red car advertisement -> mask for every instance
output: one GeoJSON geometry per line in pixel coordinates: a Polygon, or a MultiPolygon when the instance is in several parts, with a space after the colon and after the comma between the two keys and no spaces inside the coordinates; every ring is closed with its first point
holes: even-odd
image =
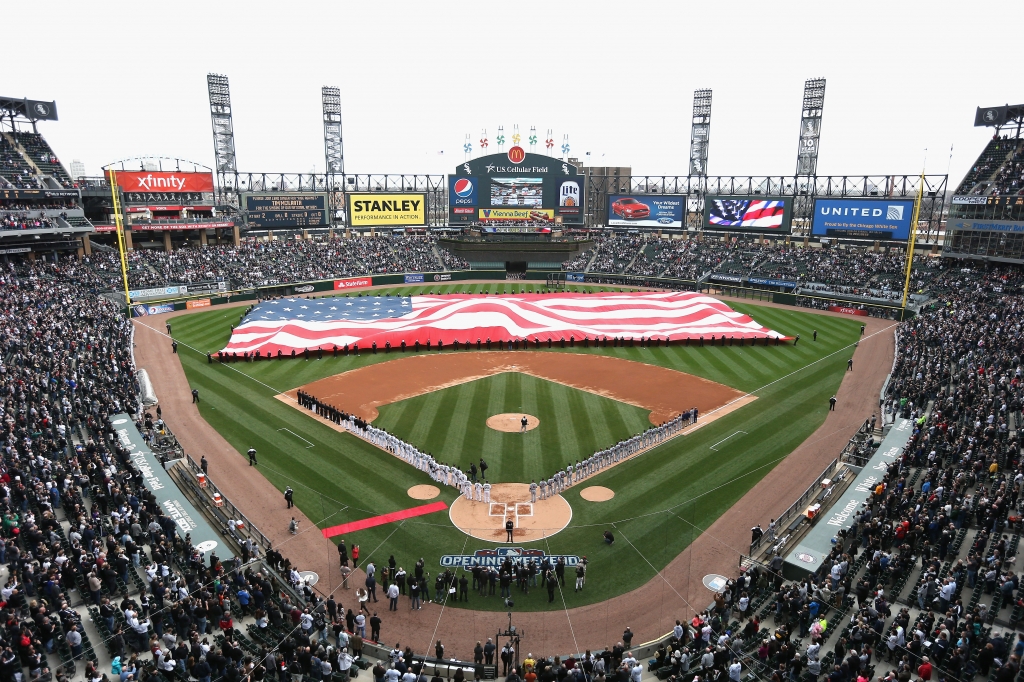
{"type": "Polygon", "coordinates": [[[686,200],[686,195],[609,195],[608,226],[640,226],[647,227],[678,228],[682,226],[686,200]]]}
{"type": "Polygon", "coordinates": [[[612,211],[614,215],[627,219],[641,219],[650,216],[650,207],[647,205],[632,197],[624,197],[612,203],[612,211]]]}
{"type": "Polygon", "coordinates": [[[351,278],[336,280],[334,282],[334,290],[340,290],[354,288],[372,286],[372,279],[364,277],[362,278],[351,278]]]}

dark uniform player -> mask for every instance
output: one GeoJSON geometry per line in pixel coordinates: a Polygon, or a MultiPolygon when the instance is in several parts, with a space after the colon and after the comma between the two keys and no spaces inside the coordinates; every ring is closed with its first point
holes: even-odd
{"type": "Polygon", "coordinates": [[[506,541],[510,543],[513,542],[513,537],[514,523],[510,517],[506,522],[505,527],[507,535],[507,539],[506,541]]]}
{"type": "Polygon", "coordinates": [[[247,452],[249,460],[249,465],[252,466],[258,465],[257,458],[257,452],[255,448],[250,447],[247,452]]]}
{"type": "Polygon", "coordinates": [[[290,486],[286,488],[284,495],[287,504],[287,508],[291,508],[294,506],[293,501],[293,491],[290,486]]]}

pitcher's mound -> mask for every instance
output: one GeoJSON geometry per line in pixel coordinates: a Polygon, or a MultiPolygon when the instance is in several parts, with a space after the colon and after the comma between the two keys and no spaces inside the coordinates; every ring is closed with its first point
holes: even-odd
{"type": "Polygon", "coordinates": [[[407,492],[410,498],[421,500],[428,500],[433,499],[439,496],[440,492],[438,487],[431,485],[416,485],[409,488],[407,492]]]}
{"type": "Polygon", "coordinates": [[[522,429],[521,419],[525,416],[527,420],[526,430],[529,431],[539,426],[539,419],[531,415],[520,413],[504,413],[491,416],[486,421],[487,426],[492,429],[503,432],[520,432],[522,429]]]}
{"type": "Polygon", "coordinates": [[[467,500],[462,494],[449,507],[449,515],[453,524],[463,532],[475,538],[501,544],[507,543],[506,520],[513,520],[513,542],[539,541],[557,533],[568,525],[572,517],[572,508],[562,496],[557,494],[543,500],[532,502],[528,484],[512,483],[499,483],[492,486],[489,503],[467,500]]]}
{"type": "Polygon", "coordinates": [[[615,493],[609,488],[601,486],[590,486],[580,490],[580,496],[585,500],[595,502],[600,502],[607,501],[613,498],[615,493]]]}

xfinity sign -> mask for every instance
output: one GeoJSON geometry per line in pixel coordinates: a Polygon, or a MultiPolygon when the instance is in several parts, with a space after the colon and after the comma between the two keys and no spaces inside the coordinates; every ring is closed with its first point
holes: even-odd
{"type": "Polygon", "coordinates": [[[815,200],[812,234],[823,237],[836,237],[858,239],[885,240],[897,240],[904,241],[909,239],[912,218],[914,211],[914,199],[822,199],[815,200]]]}

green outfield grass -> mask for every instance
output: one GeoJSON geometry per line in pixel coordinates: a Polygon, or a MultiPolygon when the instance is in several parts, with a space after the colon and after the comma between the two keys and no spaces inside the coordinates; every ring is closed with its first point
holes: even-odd
{"type": "Polygon", "coordinates": [[[482,456],[488,464],[487,476],[490,482],[525,482],[547,478],[570,462],[585,459],[595,452],[650,427],[649,411],[597,395],[520,373],[510,372],[481,379],[381,407],[374,424],[391,432],[441,461],[458,465],[463,471],[482,456]],[[526,433],[501,433],[485,426],[490,415],[520,412],[540,418],[538,427],[526,433]]]}
{"type": "MultiPolygon", "coordinates": [[[[590,483],[609,487],[617,493],[610,502],[589,503],[574,489],[565,494],[574,511],[571,526],[546,541],[530,545],[551,553],[587,555],[591,562],[586,591],[564,595],[569,607],[600,601],[635,588],[653,578],[655,574],[821,424],[827,413],[829,397],[837,391],[859,335],[860,321],[733,302],[732,307],[789,336],[801,334],[801,343],[782,346],[552,349],[530,352],[577,352],[608,355],[688,372],[757,395],[758,400],[694,432],[596,476],[590,483]],[[601,539],[604,529],[613,529],[619,541],[609,548],[601,539]],[[817,343],[810,340],[814,329],[819,332],[817,343]]],[[[353,437],[338,433],[275,399],[273,395],[323,377],[395,358],[395,354],[222,365],[207,364],[205,353],[223,348],[241,311],[217,308],[173,320],[180,358],[190,383],[202,393],[201,414],[242,454],[251,446],[260,450],[260,472],[280,489],[292,485],[299,508],[323,528],[416,505],[405,493],[411,485],[431,482],[425,474],[353,437]],[[313,444],[312,448],[283,429],[289,429],[313,444]]],[[[344,540],[361,544],[362,556],[384,561],[391,555],[408,569],[422,555],[432,575],[438,570],[440,555],[468,553],[492,547],[453,528],[446,514],[437,514],[355,533],[344,540]]],[[[471,419],[460,423],[439,411],[427,414],[428,403],[439,397],[423,396],[381,409],[381,424],[413,419],[406,427],[442,452],[449,442],[473,439],[471,419]],[[419,408],[416,419],[405,414],[419,408]]],[[[387,293],[408,295],[426,292],[503,292],[543,290],[544,286],[498,282],[494,284],[390,287],[387,293]]],[[[550,605],[541,590],[516,598],[516,609],[539,610],[563,607],[560,598],[550,605]]],[[[581,418],[574,403],[571,423],[580,447],[594,439],[592,418],[581,418]]],[[[471,598],[469,609],[504,610],[497,598],[471,598]]],[[[500,377],[478,382],[490,402],[500,377]]],[[[321,588],[339,584],[338,573],[322,577],[321,588]]],[[[441,498],[451,503],[456,491],[445,488],[441,498]]],[[[544,464],[546,444],[541,434],[539,461],[544,464]]],[[[509,467],[502,480],[514,480],[518,474],[509,467]]]]}

